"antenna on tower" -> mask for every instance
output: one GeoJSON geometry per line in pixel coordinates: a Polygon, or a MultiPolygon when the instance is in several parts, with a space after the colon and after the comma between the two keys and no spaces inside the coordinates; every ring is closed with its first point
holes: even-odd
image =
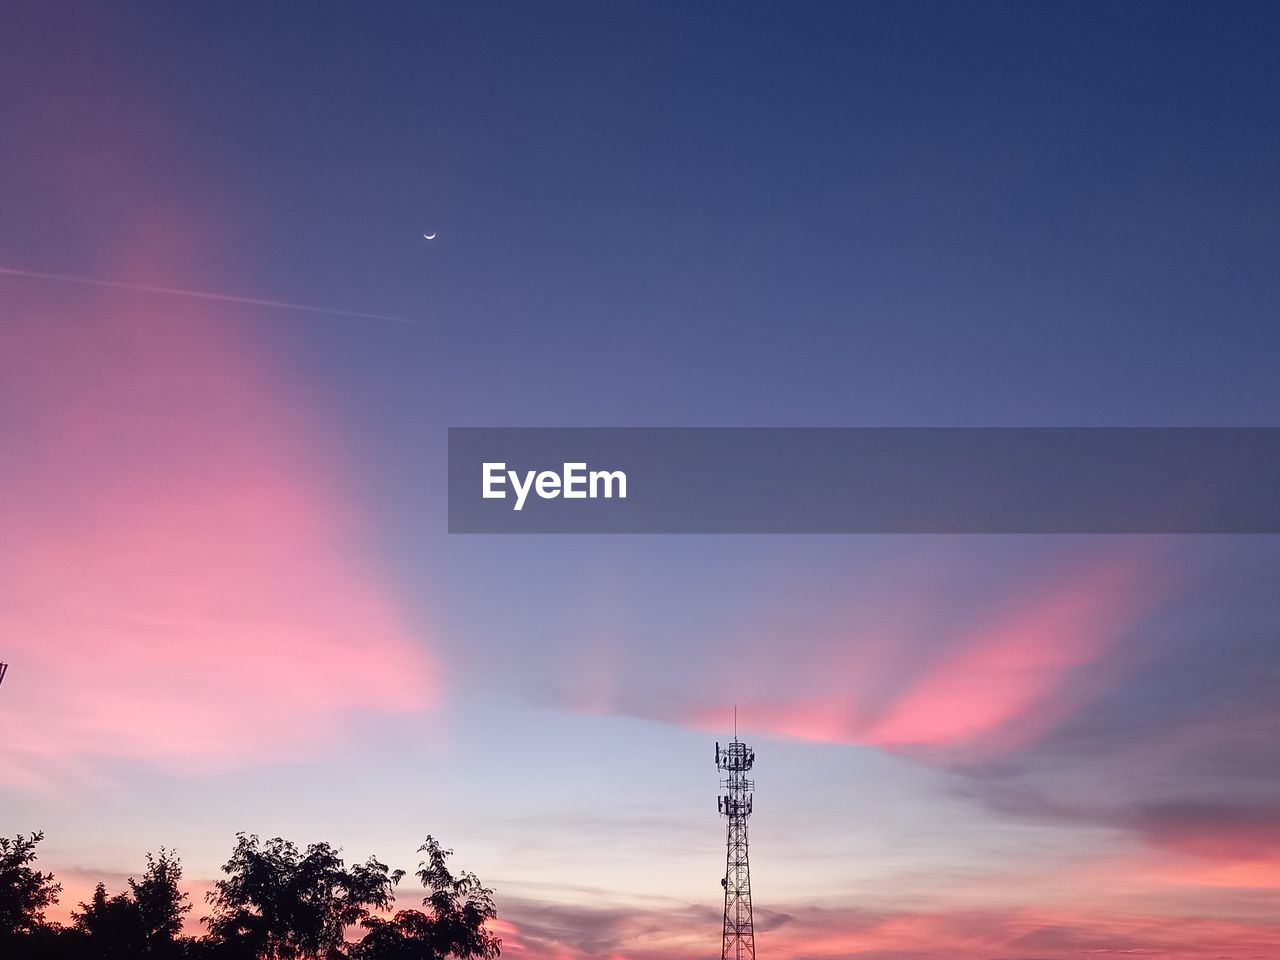
{"type": "Polygon", "coordinates": [[[725,875],[721,878],[725,901],[721,960],[755,960],[755,953],[749,870],[747,821],[752,812],[754,782],[745,776],[753,767],[755,756],[753,750],[737,738],[737,709],[734,705],[734,740],[724,748],[716,743],[716,760],[718,769],[727,775],[720,783],[726,792],[717,798],[718,811],[728,819],[725,875]]]}

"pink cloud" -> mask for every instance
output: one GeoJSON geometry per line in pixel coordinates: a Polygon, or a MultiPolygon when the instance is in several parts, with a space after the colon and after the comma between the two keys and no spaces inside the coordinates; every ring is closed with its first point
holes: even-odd
{"type": "Polygon", "coordinates": [[[0,696],[5,737],[0,745],[0,768],[8,779],[34,784],[92,773],[94,757],[119,757],[182,767],[273,758],[339,737],[347,718],[361,713],[417,711],[433,703],[439,679],[422,637],[385,586],[353,482],[342,468],[341,452],[312,396],[272,364],[236,319],[201,305],[107,295],[52,311],[9,317],[0,328],[0,405],[8,439],[0,475],[0,638],[11,669],[0,696]]]}
{"type": "MultiPolygon", "coordinates": [[[[1217,915],[1208,910],[1157,912],[1125,909],[1116,900],[1104,908],[1046,904],[977,909],[937,905],[909,910],[877,910],[792,903],[766,907],[757,903],[756,941],[758,950],[772,956],[835,960],[852,957],[928,960],[943,955],[956,960],[989,960],[993,957],[1036,957],[1045,960],[1078,960],[1079,956],[1157,957],[1163,960],[1251,960],[1280,952],[1280,927],[1265,916],[1257,919],[1217,915]]],[[[535,960],[703,960],[719,949],[719,916],[717,904],[598,906],[515,899],[500,902],[501,917],[488,925],[502,940],[503,954],[535,960]]],[[[59,874],[67,886],[54,919],[66,921],[77,902],[88,899],[97,880],[106,878],[109,891],[125,888],[124,874],[101,876],[83,870],[59,874]]],[[[184,882],[195,908],[187,932],[196,936],[203,932],[198,920],[210,882],[184,882]]],[[[1137,862],[1126,865],[1120,892],[1174,878],[1140,872],[1137,862]]],[[[1105,891],[1120,878],[1099,872],[1090,875],[1095,891],[1105,891]]]]}
{"type": "MultiPolygon", "coordinates": [[[[802,740],[867,744],[915,754],[932,752],[970,759],[1009,750],[1034,741],[1084,705],[1083,687],[1070,682],[1075,670],[1097,665],[1141,618],[1153,609],[1165,587],[1156,580],[1144,558],[1127,552],[1095,557],[1040,583],[992,601],[959,622],[903,622],[904,614],[883,613],[878,620],[898,623],[903,637],[926,636],[925,643],[907,642],[891,633],[851,635],[841,645],[799,645],[819,652],[779,665],[779,688],[805,692],[739,701],[739,715],[750,730],[802,740]]],[[[677,717],[695,727],[721,733],[729,722],[727,708],[690,703],[677,717]]],[[[1097,676],[1088,689],[1098,692],[1097,676]]]]}
{"type": "Polygon", "coordinates": [[[1150,605],[1151,587],[1130,563],[1105,560],[1070,574],[989,614],[983,623],[961,635],[951,651],[932,665],[888,710],[859,734],[864,742],[893,747],[951,747],[983,741],[987,748],[1007,749],[1032,741],[1068,713],[1069,704],[1054,696],[1072,670],[1097,660],[1150,605]]]}
{"type": "MultiPolygon", "coordinates": [[[[1075,960],[1082,956],[1137,956],[1176,960],[1246,960],[1275,954],[1280,947],[1280,925],[1204,916],[1096,911],[1048,907],[1022,907],[999,910],[944,909],[882,912],[791,904],[782,911],[757,911],[756,947],[762,955],[832,960],[854,957],[924,960],[944,956],[958,960],[989,960],[993,957],[1036,957],[1045,960],[1075,960]]],[[[604,955],[614,960],[694,960],[714,956],[719,947],[719,922],[715,911],[696,907],[593,908],[524,902],[517,906],[520,916],[504,946],[536,960],[583,960],[604,955]]]]}
{"type": "Polygon", "coordinates": [[[1053,960],[1091,956],[1141,956],[1175,960],[1203,958],[1246,958],[1273,953],[1280,945],[1280,927],[1201,917],[1119,915],[1038,908],[1006,911],[904,912],[851,923],[832,916],[788,926],[768,937],[769,949],[779,955],[818,958],[870,957],[927,958],[943,955],[960,960],[986,960],[993,956],[1031,956],[1053,960]]]}

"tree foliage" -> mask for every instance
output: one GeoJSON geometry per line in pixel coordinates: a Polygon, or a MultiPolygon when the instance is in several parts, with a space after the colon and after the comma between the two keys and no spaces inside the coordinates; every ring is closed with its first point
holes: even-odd
{"type": "Polygon", "coordinates": [[[73,913],[74,928],[85,940],[83,952],[92,957],[104,960],[115,960],[144,955],[147,951],[147,942],[141,914],[136,903],[127,892],[108,897],[104,884],[99,882],[89,903],[80,903],[80,911],[73,913]]]}
{"type": "Polygon", "coordinates": [[[267,960],[288,960],[329,957],[339,952],[346,928],[370,918],[370,908],[388,910],[394,901],[393,888],[403,875],[373,858],[347,869],[337,851],[326,843],[310,844],[303,853],[294,844],[279,837],[264,842],[241,833],[231,858],[222,868],[227,878],[219,881],[207,897],[214,911],[207,921],[212,937],[239,952],[267,960]]]}
{"type": "Polygon", "coordinates": [[[128,879],[129,890],[108,897],[104,884],[98,883],[90,903],[80,903],[80,910],[72,915],[73,927],[86,941],[83,952],[100,960],[137,957],[172,958],[181,954],[180,936],[185,913],[191,909],[186,896],[178,886],[182,873],[180,862],[175,852],[161,848],[159,856],[147,853],[147,868],[141,880],[128,879]]]}
{"type": "Polygon", "coordinates": [[[141,880],[129,879],[130,892],[139,915],[149,952],[154,954],[171,953],[170,947],[182,932],[185,915],[191,908],[187,895],[178,887],[182,877],[181,863],[174,851],[161,847],[158,855],[146,854],[147,866],[141,880]]]}
{"type": "Polygon", "coordinates": [[[43,910],[56,901],[61,888],[51,875],[34,870],[35,846],[44,837],[38,833],[0,842],[0,957],[4,960],[335,960],[496,960],[501,942],[485,926],[497,917],[492,893],[471,872],[451,873],[447,861],[452,854],[429,835],[419,852],[425,854],[416,875],[427,891],[422,910],[405,910],[386,917],[394,903],[394,887],[405,875],[374,858],[347,867],[336,849],[322,842],[301,849],[280,837],[262,842],[257,835],[240,834],[220,880],[209,894],[208,937],[183,936],[183,921],[191,907],[181,889],[182,865],[175,852],[164,848],[148,856],[141,879],[130,878],[126,889],[113,894],[100,882],[87,903],[80,903],[67,927],[46,922],[43,910]],[[364,932],[359,942],[347,942],[347,933],[364,932]]]}
{"type": "Polygon", "coordinates": [[[0,941],[22,934],[30,934],[43,925],[46,908],[57,902],[61,888],[52,875],[36,871],[31,866],[37,858],[35,848],[45,837],[41,831],[25,836],[19,834],[12,838],[0,838],[0,941]]]}
{"type": "Polygon", "coordinates": [[[429,911],[402,910],[389,920],[370,916],[363,924],[369,930],[363,940],[352,948],[351,955],[358,960],[443,960],[449,958],[492,960],[500,955],[500,940],[486,929],[486,924],[497,916],[492,889],[483,886],[475,874],[464,871],[455,877],[448,868],[447,859],[454,852],[443,848],[429,835],[418,852],[427,854],[415,874],[429,893],[422,903],[429,911]]]}

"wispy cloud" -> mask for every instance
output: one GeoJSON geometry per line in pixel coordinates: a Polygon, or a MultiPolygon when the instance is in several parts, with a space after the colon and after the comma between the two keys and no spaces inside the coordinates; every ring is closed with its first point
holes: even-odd
{"type": "Polygon", "coordinates": [[[431,321],[329,307],[302,304],[283,301],[171,287],[35,271],[0,266],[0,275],[56,282],[77,284],[142,293],[284,310],[425,326],[432,326],[431,321]]]}
{"type": "Polygon", "coordinates": [[[1066,569],[1054,569],[1037,581],[1024,581],[960,612],[885,611],[877,618],[890,628],[852,631],[841,639],[800,637],[759,650],[738,636],[722,641],[750,651],[737,656],[694,661],[686,675],[668,678],[663,697],[602,690],[569,703],[577,708],[588,702],[594,712],[634,713],[720,733],[731,723],[729,704],[707,698],[730,680],[744,728],[760,734],[811,741],[871,745],[948,765],[1008,753],[1043,737],[1106,690],[1104,663],[1158,604],[1166,588],[1143,553],[1132,549],[1099,550],[1066,569]],[[750,676],[738,677],[744,663],[750,664],[750,676]]]}

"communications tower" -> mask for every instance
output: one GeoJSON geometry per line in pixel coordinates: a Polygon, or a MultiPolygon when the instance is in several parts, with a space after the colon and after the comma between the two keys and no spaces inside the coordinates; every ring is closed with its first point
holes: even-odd
{"type": "Polygon", "coordinates": [[[746,777],[754,762],[754,750],[738,740],[735,708],[735,739],[724,748],[717,742],[715,754],[717,767],[725,776],[720,783],[725,792],[718,797],[719,812],[727,818],[727,846],[725,875],[721,880],[725,895],[722,949],[721,960],[755,960],[755,952],[748,854],[748,819],[752,811],[754,782],[746,777]]]}

